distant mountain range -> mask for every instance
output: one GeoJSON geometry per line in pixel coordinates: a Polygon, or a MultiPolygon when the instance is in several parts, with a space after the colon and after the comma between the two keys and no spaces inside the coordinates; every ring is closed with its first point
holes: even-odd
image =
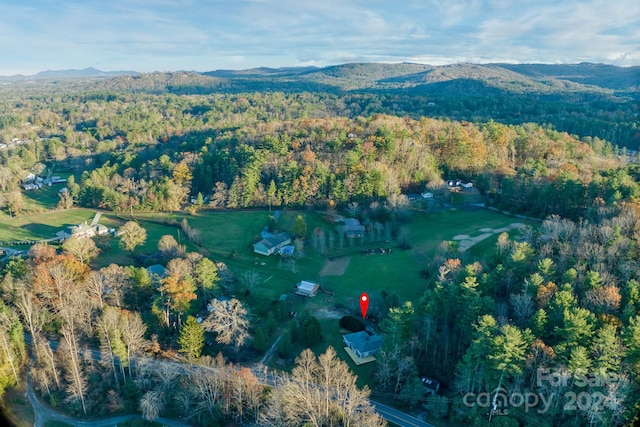
{"type": "Polygon", "coordinates": [[[76,79],[99,78],[106,78],[124,75],[135,75],[140,73],[133,71],[102,71],[92,67],[77,70],[79,69],[56,70],[46,70],[33,75],[24,75],[20,74],[9,76],[0,76],[0,81],[13,81],[27,80],[66,79],[76,79]]]}
{"type": "Polygon", "coordinates": [[[454,82],[474,81],[483,82],[485,87],[520,92],[548,93],[572,91],[588,91],[607,89],[614,91],[640,91],[640,67],[620,67],[602,64],[584,63],[569,65],[537,64],[471,64],[465,63],[437,66],[409,63],[391,64],[369,63],[354,63],[320,68],[314,67],[282,68],[259,68],[239,71],[221,70],[202,73],[206,75],[236,82],[273,84],[294,83],[321,86],[350,91],[357,90],[375,90],[406,89],[436,85],[431,89],[447,89],[454,82]]]}
{"type": "Polygon", "coordinates": [[[135,71],[103,71],[93,68],[61,70],[48,70],[29,76],[19,75],[0,77],[0,81],[45,80],[58,79],[116,79],[112,83],[118,87],[118,79],[136,76],[136,84],[143,86],[150,80],[156,90],[161,79],[174,90],[182,84],[192,88],[196,85],[227,92],[254,91],[281,91],[290,92],[301,91],[326,92],[417,90],[430,94],[450,92],[487,95],[496,90],[500,92],[546,94],[577,92],[640,93],[640,67],[619,67],[611,65],[590,63],[570,64],[474,64],[465,63],[438,66],[410,63],[384,64],[380,63],[351,63],[324,67],[308,67],[258,68],[243,70],[217,70],[200,73],[183,71],[164,73],[139,73],[135,71]]]}

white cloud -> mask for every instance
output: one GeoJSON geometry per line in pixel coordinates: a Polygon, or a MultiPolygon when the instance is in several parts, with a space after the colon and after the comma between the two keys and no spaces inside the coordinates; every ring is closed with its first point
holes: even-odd
{"type": "Polygon", "coordinates": [[[473,62],[604,62],[625,65],[640,65],[640,0],[568,0],[561,2],[554,0],[409,0],[394,3],[384,0],[336,0],[310,1],[288,0],[141,0],[29,1],[4,0],[0,6],[0,55],[6,59],[0,67],[0,74],[22,70],[30,72],[50,68],[77,68],[99,65],[105,69],[136,69],[142,71],[177,69],[243,68],[262,65],[289,66],[304,64],[322,65],[350,61],[408,61],[434,63],[473,62]]]}

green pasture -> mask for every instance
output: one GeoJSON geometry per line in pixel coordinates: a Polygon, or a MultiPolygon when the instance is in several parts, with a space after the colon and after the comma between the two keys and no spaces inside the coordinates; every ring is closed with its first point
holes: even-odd
{"type": "MultiPolygon", "coordinates": [[[[54,238],[57,232],[69,226],[78,224],[84,221],[90,222],[93,218],[96,211],[88,209],[73,209],[69,210],[51,211],[44,213],[6,218],[0,221],[0,241],[6,242],[32,240],[41,240],[54,238]]],[[[107,226],[112,226],[107,216],[103,215],[99,222],[107,226]]]]}
{"type": "MultiPolygon", "coordinates": [[[[255,271],[260,277],[251,292],[250,303],[254,308],[278,299],[282,294],[289,294],[289,303],[294,311],[310,310],[317,305],[332,307],[339,305],[358,312],[358,297],[363,292],[369,293],[373,304],[380,300],[382,291],[396,295],[402,300],[417,301],[425,290],[426,282],[420,275],[420,270],[437,255],[441,242],[463,233],[472,237],[482,234],[481,228],[501,228],[516,222],[526,221],[488,210],[474,209],[470,210],[451,210],[430,214],[417,211],[405,225],[409,229],[412,248],[408,250],[398,249],[396,241],[384,242],[365,242],[355,239],[352,245],[345,239],[343,248],[336,248],[333,252],[323,255],[316,253],[309,237],[306,245],[305,256],[297,261],[296,273],[282,267],[278,254],[267,257],[253,253],[252,246],[268,219],[269,211],[238,211],[232,212],[200,211],[194,215],[182,214],[145,214],[138,217],[141,225],[146,228],[149,236],[145,247],[136,249],[137,253],[154,253],[159,238],[166,233],[177,238],[178,228],[157,223],[173,219],[179,222],[186,218],[190,226],[200,230],[200,247],[210,258],[226,263],[239,279],[234,291],[237,296],[243,298],[247,291],[242,277],[248,272],[255,271]],[[334,296],[320,294],[314,299],[302,298],[292,293],[295,284],[302,279],[317,282],[334,296]],[[319,272],[328,257],[349,257],[348,267],[342,276],[320,276],[319,272]],[[362,255],[361,250],[371,248],[391,248],[391,254],[362,255]]],[[[284,210],[276,224],[280,230],[289,231],[297,214],[305,218],[309,235],[315,227],[322,227],[326,232],[335,231],[336,226],[325,222],[322,214],[316,212],[284,210]]],[[[461,255],[463,262],[472,262],[492,254],[498,234],[494,234],[461,255]]],[[[516,237],[520,231],[512,230],[509,235],[516,237]]],[[[335,328],[332,334],[339,332],[335,328]]]]}
{"type": "Polygon", "coordinates": [[[42,211],[55,209],[60,199],[58,192],[66,185],[62,184],[55,184],[51,186],[43,186],[42,188],[33,190],[23,191],[23,198],[29,211],[42,211]]]}
{"type": "MultiPolygon", "coordinates": [[[[267,257],[253,253],[253,243],[259,240],[259,235],[272,213],[265,211],[201,211],[193,215],[184,213],[164,214],[156,213],[136,214],[135,218],[147,232],[147,242],[135,250],[135,254],[151,254],[156,251],[159,239],[164,235],[172,235],[190,251],[200,250],[212,259],[225,262],[239,278],[238,290],[245,291],[242,278],[246,272],[254,270],[260,277],[252,292],[252,296],[260,299],[277,300],[281,294],[290,293],[299,280],[317,281],[327,290],[334,293],[333,302],[352,306],[362,292],[369,292],[373,299],[383,291],[395,293],[403,299],[416,300],[424,290],[425,282],[418,273],[437,253],[440,243],[460,234],[475,236],[481,234],[480,228],[499,228],[523,220],[484,209],[467,210],[450,210],[429,214],[417,211],[403,227],[408,227],[412,249],[400,250],[395,242],[371,242],[367,239],[344,240],[343,247],[339,249],[337,237],[333,252],[322,255],[314,251],[311,238],[307,238],[304,256],[296,261],[296,273],[284,268],[278,255],[267,257]],[[320,276],[319,272],[327,258],[349,257],[349,264],[343,276],[320,276]],[[199,247],[188,241],[179,224],[184,218],[192,228],[199,230],[199,247]],[[391,254],[362,255],[361,250],[370,248],[391,248],[391,254]]],[[[0,241],[52,239],[56,232],[70,225],[92,220],[95,211],[88,209],[74,209],[0,220],[0,241]]],[[[320,212],[285,210],[280,215],[276,224],[279,230],[290,231],[297,215],[303,215],[307,224],[308,236],[317,226],[328,232],[336,232],[336,225],[325,222],[320,212]]],[[[111,263],[130,264],[135,261],[118,247],[118,238],[113,238],[95,262],[95,266],[103,266],[111,263]]],[[[497,235],[493,235],[469,250],[463,257],[474,260],[492,253],[497,235]]],[[[99,221],[104,225],[116,228],[128,219],[104,213],[99,221]]],[[[511,230],[510,235],[517,236],[518,230],[511,230]]]]}

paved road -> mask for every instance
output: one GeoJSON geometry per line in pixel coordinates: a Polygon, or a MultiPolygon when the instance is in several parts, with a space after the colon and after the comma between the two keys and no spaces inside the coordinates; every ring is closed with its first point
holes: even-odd
{"type": "Polygon", "coordinates": [[[378,402],[370,400],[376,411],[381,416],[388,421],[403,427],[434,427],[434,426],[410,415],[378,402]]]}

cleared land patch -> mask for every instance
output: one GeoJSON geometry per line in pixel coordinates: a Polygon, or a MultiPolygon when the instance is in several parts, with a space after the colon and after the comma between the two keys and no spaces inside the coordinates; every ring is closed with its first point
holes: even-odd
{"type": "Polygon", "coordinates": [[[464,252],[476,244],[490,237],[495,234],[499,233],[506,232],[513,229],[525,227],[525,224],[519,223],[513,223],[507,226],[499,228],[488,228],[486,227],[478,230],[483,233],[473,237],[463,234],[455,236],[451,239],[459,242],[459,251],[464,252]]]}
{"type": "Polygon", "coordinates": [[[319,276],[342,276],[345,272],[349,264],[351,257],[340,257],[332,260],[327,259],[324,263],[319,273],[319,276]]]}

